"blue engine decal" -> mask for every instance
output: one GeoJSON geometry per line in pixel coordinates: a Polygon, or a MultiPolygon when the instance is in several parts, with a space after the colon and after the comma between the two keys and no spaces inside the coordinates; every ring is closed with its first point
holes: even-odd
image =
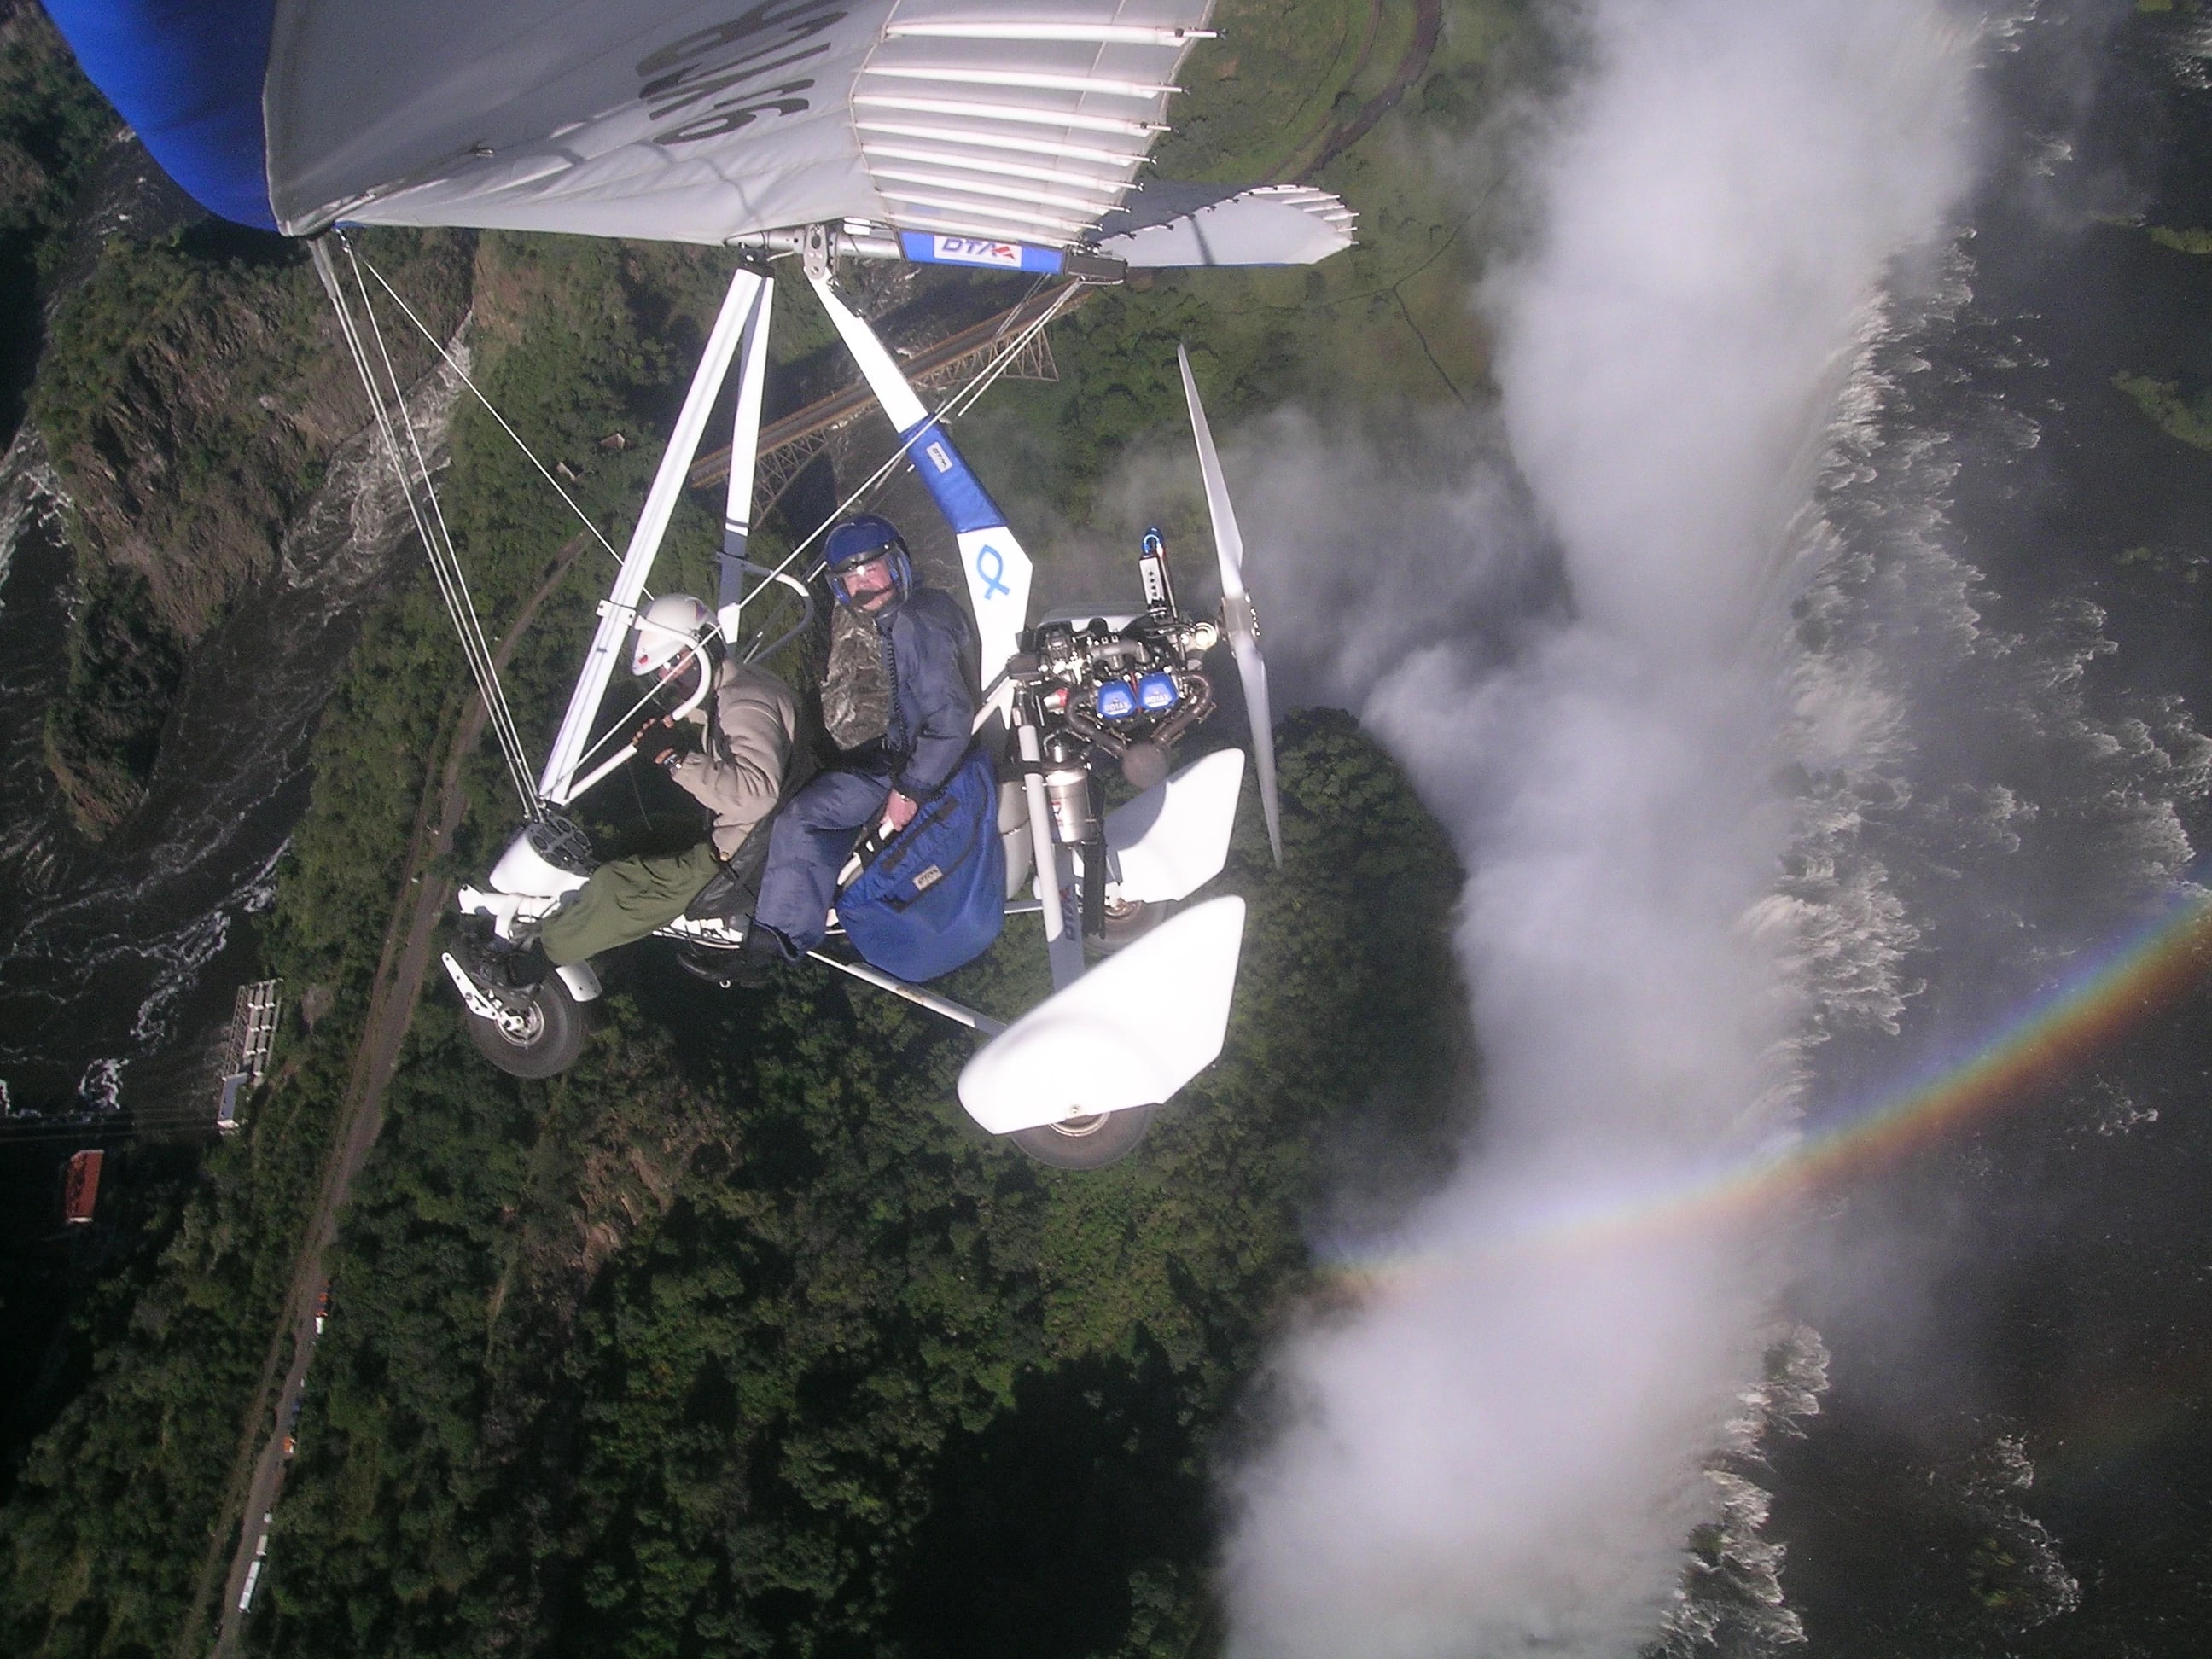
{"type": "Polygon", "coordinates": [[[1096,709],[1100,719],[1109,720],[1118,720],[1129,718],[1138,712],[1138,693],[1127,682],[1116,680],[1101,684],[1096,695],[1096,709]]]}
{"type": "Polygon", "coordinates": [[[1173,708],[1180,697],[1173,676],[1165,672],[1155,672],[1146,674],[1136,682],[1137,700],[1146,711],[1155,713],[1173,708]]]}

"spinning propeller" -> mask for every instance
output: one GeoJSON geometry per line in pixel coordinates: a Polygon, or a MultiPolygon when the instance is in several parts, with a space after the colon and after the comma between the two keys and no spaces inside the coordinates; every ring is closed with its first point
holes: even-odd
{"type": "Polygon", "coordinates": [[[1271,709],[1255,611],[1241,574],[1243,542],[1185,346],[1178,344],[1178,360],[1204,481],[1223,590],[1223,627],[1233,650],[1246,702],[1261,797],[1271,849],[1278,867],[1283,862],[1271,709]]]}

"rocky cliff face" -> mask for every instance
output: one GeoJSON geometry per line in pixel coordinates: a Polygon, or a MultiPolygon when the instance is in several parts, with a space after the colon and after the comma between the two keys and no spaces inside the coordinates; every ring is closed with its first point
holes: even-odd
{"type": "MultiPolygon", "coordinates": [[[[200,221],[148,241],[111,234],[56,307],[29,398],[30,413],[70,504],[67,520],[77,568],[68,686],[46,721],[47,758],[82,829],[97,835],[121,822],[137,805],[159,750],[162,727],[195,645],[247,588],[276,571],[286,533],[313,501],[341,445],[361,431],[369,414],[338,331],[302,251],[284,240],[200,221]]],[[[465,237],[396,234],[377,238],[376,258],[433,330],[450,337],[467,307],[471,259],[465,237]]],[[[411,383],[434,368],[434,349],[403,321],[389,337],[398,372],[411,383]]]]}
{"type": "MultiPolygon", "coordinates": [[[[142,581],[158,625],[185,644],[195,640],[245,585],[270,573],[286,526],[319,485],[334,447],[367,424],[368,410],[325,298],[300,250],[281,240],[203,225],[150,246],[110,240],[91,278],[60,311],[32,396],[32,410],[74,501],[79,550],[142,581]]],[[[442,336],[451,334],[467,301],[467,252],[457,238],[414,238],[384,260],[442,336]]],[[[411,382],[434,365],[434,350],[411,331],[391,340],[401,374],[411,382]]]]}
{"type": "Polygon", "coordinates": [[[68,48],[37,5],[0,0],[0,442],[11,436],[20,417],[21,392],[35,360],[40,335],[40,295],[41,274],[50,270],[86,177],[118,132],[118,118],[77,71],[68,48]]]}

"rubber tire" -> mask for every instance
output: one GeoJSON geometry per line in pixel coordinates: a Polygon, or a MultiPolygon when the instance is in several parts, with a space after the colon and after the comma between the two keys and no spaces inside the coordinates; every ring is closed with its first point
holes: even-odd
{"type": "Polygon", "coordinates": [[[497,1023],[464,1009],[465,1018],[476,1046],[495,1067],[514,1077],[535,1079],[549,1078],[565,1071],[578,1057],[590,1032],[590,1020],[585,1006],[577,1002],[558,975],[550,975],[532,992],[507,994],[527,998],[538,1015],[537,1028],[528,1041],[519,1042],[508,1036],[497,1023]]]}
{"type": "Polygon", "coordinates": [[[1118,915],[1111,907],[1105,910],[1102,932],[1086,935],[1085,942],[1092,950],[1109,953],[1121,949],[1147,934],[1166,919],[1170,907],[1164,902],[1135,901],[1118,915]]]}
{"type": "Polygon", "coordinates": [[[1034,1161],[1058,1170],[1085,1170],[1103,1168],[1128,1155],[1146,1135],[1157,1106],[1146,1104],[1103,1115],[1093,1129],[1073,1135],[1054,1125],[1012,1132],[1008,1138],[1034,1161]]]}

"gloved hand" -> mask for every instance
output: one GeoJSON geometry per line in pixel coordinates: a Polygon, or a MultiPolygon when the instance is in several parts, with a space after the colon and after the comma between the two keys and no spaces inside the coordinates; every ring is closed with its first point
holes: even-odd
{"type": "Polygon", "coordinates": [[[690,722],[672,720],[665,717],[647,720],[639,728],[632,741],[637,750],[665,768],[671,767],[698,744],[698,728],[690,722]]]}

